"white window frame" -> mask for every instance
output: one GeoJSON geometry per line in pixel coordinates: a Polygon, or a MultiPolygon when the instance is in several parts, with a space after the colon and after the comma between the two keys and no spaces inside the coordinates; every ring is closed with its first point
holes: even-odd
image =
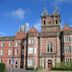
{"type": "Polygon", "coordinates": [[[34,54],[37,54],[37,48],[34,48],[34,54]]]}
{"type": "Polygon", "coordinates": [[[1,48],[0,55],[4,55],[4,50],[2,49],[1,48]]]}
{"type": "Polygon", "coordinates": [[[1,47],[4,47],[4,42],[2,42],[1,45],[1,47]]]}
{"type": "Polygon", "coordinates": [[[29,47],[28,50],[28,54],[33,54],[33,48],[29,47]]]}
{"type": "Polygon", "coordinates": [[[8,55],[12,55],[12,49],[8,49],[8,55]]]}
{"type": "Polygon", "coordinates": [[[71,46],[64,46],[64,52],[67,53],[72,53],[72,49],[71,46]]]}
{"type": "Polygon", "coordinates": [[[28,59],[27,62],[28,67],[29,66],[33,66],[33,59],[28,59]]]}
{"type": "Polygon", "coordinates": [[[18,49],[17,47],[14,51],[14,54],[17,55],[18,55],[18,49]]]}
{"type": "Polygon", "coordinates": [[[18,47],[18,44],[16,40],[14,43],[14,47],[18,47]]]}
{"type": "Polygon", "coordinates": [[[71,41],[71,37],[69,36],[64,36],[64,42],[70,42],[71,41]]]}
{"type": "Polygon", "coordinates": [[[20,40],[16,40],[14,43],[14,47],[18,47],[20,45],[21,41],[20,40]]]}
{"type": "Polygon", "coordinates": [[[52,53],[52,51],[50,51],[51,48],[52,50],[52,43],[50,42],[51,43],[47,43],[46,50],[47,53],[52,53]],[[48,44],[49,45],[49,52],[48,49],[48,44]]]}
{"type": "Polygon", "coordinates": [[[9,47],[12,47],[12,41],[9,42],[9,47]]]}
{"type": "Polygon", "coordinates": [[[34,42],[33,38],[34,40],[34,37],[30,37],[29,39],[28,37],[28,44],[33,44],[34,42]]]}
{"type": "Polygon", "coordinates": [[[11,60],[9,59],[8,58],[7,63],[8,65],[11,65],[11,60]],[[10,60],[10,64],[9,63],[10,60]]]}

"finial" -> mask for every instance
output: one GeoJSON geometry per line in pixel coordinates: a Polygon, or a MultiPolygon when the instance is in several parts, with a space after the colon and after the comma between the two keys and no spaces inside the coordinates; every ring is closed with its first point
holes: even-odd
{"type": "Polygon", "coordinates": [[[45,0],[43,0],[43,6],[44,4],[43,8],[44,6],[44,10],[46,10],[46,5],[45,7],[46,3],[45,5],[45,0]]]}
{"type": "Polygon", "coordinates": [[[41,16],[45,16],[48,15],[48,14],[45,4],[46,6],[45,1],[46,0],[43,0],[43,10],[41,14],[41,16]]]}
{"type": "Polygon", "coordinates": [[[49,14],[48,13],[46,9],[41,13],[41,16],[45,16],[49,14]]]}
{"type": "Polygon", "coordinates": [[[59,9],[57,5],[55,5],[54,9],[53,14],[59,14],[59,9]]]}
{"type": "Polygon", "coordinates": [[[70,26],[66,23],[65,22],[64,27],[68,27],[70,26]]]}

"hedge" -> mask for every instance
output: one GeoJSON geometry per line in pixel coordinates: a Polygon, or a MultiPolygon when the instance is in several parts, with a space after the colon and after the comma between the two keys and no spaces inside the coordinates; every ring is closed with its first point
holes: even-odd
{"type": "Polygon", "coordinates": [[[4,72],[5,70],[5,64],[4,63],[0,63],[0,72],[4,72]]]}
{"type": "Polygon", "coordinates": [[[53,70],[66,71],[72,71],[72,62],[68,63],[70,62],[66,62],[66,64],[65,66],[65,62],[60,62],[62,63],[56,63],[56,65],[51,69],[53,70]]]}
{"type": "Polygon", "coordinates": [[[72,67],[53,67],[52,70],[59,71],[57,70],[62,71],[72,71],[72,67]]]}

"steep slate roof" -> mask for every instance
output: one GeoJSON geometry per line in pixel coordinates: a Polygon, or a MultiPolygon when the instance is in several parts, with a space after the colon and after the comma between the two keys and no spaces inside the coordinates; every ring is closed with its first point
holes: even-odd
{"type": "Polygon", "coordinates": [[[15,36],[2,36],[1,38],[0,36],[0,41],[12,40],[14,40],[15,36]]]}

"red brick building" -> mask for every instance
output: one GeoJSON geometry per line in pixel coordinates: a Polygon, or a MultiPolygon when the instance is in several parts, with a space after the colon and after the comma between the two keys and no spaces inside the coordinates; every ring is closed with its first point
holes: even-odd
{"type": "Polygon", "coordinates": [[[61,31],[61,60],[65,62],[66,65],[71,65],[70,64],[70,63],[72,60],[72,28],[70,27],[69,27],[66,23],[64,27],[61,31]],[[67,64],[67,63],[68,63],[69,64],[67,64]]]}
{"type": "Polygon", "coordinates": [[[10,67],[13,66],[15,68],[39,68],[37,67],[41,66],[45,68],[51,68],[51,67],[56,65],[56,63],[60,63],[60,62],[64,61],[66,65],[66,62],[71,62],[72,58],[72,28],[67,26],[66,24],[62,30],[60,27],[60,22],[61,22],[60,18],[60,14],[56,11],[54,11],[52,15],[48,14],[47,10],[44,10],[41,15],[41,32],[38,32],[33,26],[31,29],[26,32],[24,31],[25,29],[26,28],[22,29],[22,28],[14,35],[16,36],[12,36],[0,37],[0,62],[2,62],[6,64],[6,67],[10,67]]]}

